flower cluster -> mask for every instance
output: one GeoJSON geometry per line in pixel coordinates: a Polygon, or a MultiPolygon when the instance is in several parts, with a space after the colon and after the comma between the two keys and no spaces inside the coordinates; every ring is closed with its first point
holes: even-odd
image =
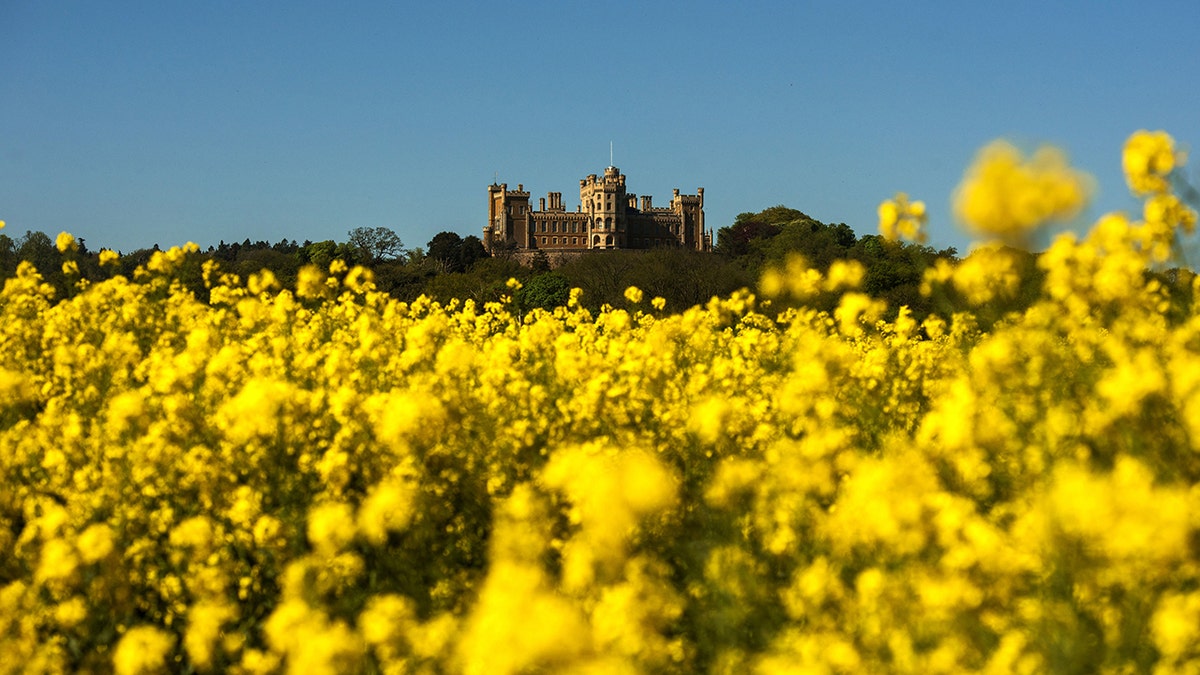
{"type": "Polygon", "coordinates": [[[1064,153],[1053,147],[1040,147],[1027,160],[1015,146],[1003,141],[996,141],[981,150],[957,191],[954,200],[954,214],[974,233],[988,237],[1001,237],[1013,242],[1021,241],[1029,232],[1051,221],[1069,220],[1079,213],[1086,202],[1090,189],[1090,177],[1070,167],[1064,153]]]}
{"type": "MultiPolygon", "coordinates": [[[[399,302],[377,291],[367,270],[305,268],[296,294],[261,273],[244,281],[208,266],[209,299],[201,302],[176,279],[187,249],[160,252],[135,274],[94,283],[57,303],[36,269],[25,263],[0,296],[0,672],[477,673],[560,672],[1198,672],[1200,659],[1200,312],[1190,275],[1172,281],[1147,271],[1160,257],[1139,224],[1113,214],[1082,237],[1062,236],[1038,259],[1036,299],[985,329],[968,311],[917,319],[862,292],[863,266],[841,261],[821,274],[797,258],[762,281],[771,296],[841,293],[832,311],[798,306],[773,314],[747,291],[675,314],[629,309],[567,307],[516,314],[509,303],[399,302]]],[[[1008,252],[994,244],[928,276],[928,285],[951,284],[982,307],[1025,280],[1008,252]]],[[[1004,214],[1027,211],[991,193],[990,202],[1004,214]]]]}
{"type": "Polygon", "coordinates": [[[889,241],[896,241],[902,238],[917,242],[924,242],[927,236],[923,228],[927,218],[925,204],[921,201],[909,201],[906,193],[897,193],[893,199],[882,202],[878,208],[879,224],[879,229],[882,236],[889,241]]]}

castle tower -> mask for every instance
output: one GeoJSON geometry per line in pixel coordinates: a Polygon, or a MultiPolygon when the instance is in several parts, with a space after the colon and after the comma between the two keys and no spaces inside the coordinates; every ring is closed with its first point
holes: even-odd
{"type": "Polygon", "coordinates": [[[484,229],[483,243],[486,249],[490,252],[510,242],[515,242],[518,247],[525,248],[531,246],[529,220],[530,222],[529,192],[523,190],[523,185],[519,184],[517,190],[508,190],[507,184],[493,184],[489,186],[489,220],[484,229]]]}
{"type": "Polygon", "coordinates": [[[681,195],[679,189],[674,189],[670,209],[679,217],[681,226],[677,234],[679,245],[693,250],[706,251],[711,251],[711,235],[705,230],[703,205],[704,195],[704,188],[700,187],[695,195],[681,195]]]}
{"type": "Polygon", "coordinates": [[[608,166],[602,179],[593,174],[580,181],[580,194],[581,210],[588,215],[588,248],[599,249],[624,248],[627,230],[626,223],[626,213],[628,199],[626,195],[626,178],[616,167],[608,166]]]}

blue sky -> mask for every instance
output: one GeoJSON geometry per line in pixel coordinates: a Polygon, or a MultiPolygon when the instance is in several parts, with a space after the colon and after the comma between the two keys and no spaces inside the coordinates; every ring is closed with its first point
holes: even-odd
{"type": "Polygon", "coordinates": [[[486,216],[486,187],[495,178],[540,195],[559,190],[570,209],[578,203],[577,180],[608,165],[610,140],[631,191],[667,203],[672,189],[706,188],[706,220],[715,231],[742,213],[784,203],[825,222],[845,222],[861,234],[875,232],[877,204],[899,190],[929,203],[931,245],[965,248],[969,241],[950,218],[950,195],[977,149],[1000,136],[1031,149],[1041,142],[1059,145],[1100,184],[1089,218],[1108,210],[1137,208],[1120,178],[1120,146],[1136,128],[1167,129],[1185,146],[1200,144],[1200,7],[1194,1],[945,3],[846,2],[744,3],[504,2],[475,3],[167,1],[109,3],[0,0],[0,218],[13,238],[28,229],[75,232],[95,250],[252,240],[343,240],[354,226],[394,228],[408,246],[423,246],[439,230],[479,235],[486,216]]]}

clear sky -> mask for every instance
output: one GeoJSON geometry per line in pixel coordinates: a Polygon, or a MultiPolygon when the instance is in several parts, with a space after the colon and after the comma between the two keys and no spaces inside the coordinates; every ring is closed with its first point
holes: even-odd
{"type": "Polygon", "coordinates": [[[706,218],[711,229],[730,224],[737,214],[784,203],[824,222],[846,222],[860,234],[875,232],[878,202],[901,190],[929,204],[931,245],[966,247],[968,240],[950,219],[950,196],[975,151],[993,138],[1006,137],[1029,149],[1047,141],[1066,148],[1074,165],[1093,173],[1101,187],[1091,212],[1136,208],[1120,177],[1120,144],[1137,128],[1166,129],[1186,146],[1200,146],[1200,5],[1196,1],[866,2],[404,2],[222,1],[76,2],[0,0],[0,218],[13,238],[29,229],[82,235],[93,250],[250,240],[343,240],[353,227],[390,227],[410,246],[422,246],[440,230],[479,235],[486,218],[486,187],[496,178],[540,196],[558,190],[571,210],[578,204],[577,180],[609,164],[609,142],[631,190],[665,206],[674,187],[688,194],[705,186],[706,218]]]}

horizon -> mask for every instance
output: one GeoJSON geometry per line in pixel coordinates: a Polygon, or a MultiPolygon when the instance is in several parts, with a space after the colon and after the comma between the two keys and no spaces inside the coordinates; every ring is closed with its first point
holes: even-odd
{"type": "Polygon", "coordinates": [[[1186,149],[1200,142],[1200,93],[1188,85],[1200,61],[1200,14],[1188,3],[1165,0],[1121,7],[1023,2],[1000,8],[935,4],[912,8],[879,3],[849,6],[702,3],[605,6],[518,3],[499,13],[491,3],[461,3],[401,8],[377,1],[342,9],[317,3],[166,5],[126,2],[121,12],[81,2],[52,5],[11,3],[0,9],[0,130],[0,218],[14,238],[24,231],[70,232],[93,247],[126,251],[196,242],[203,250],[222,241],[341,240],[355,227],[388,227],[410,248],[422,247],[440,230],[479,236],[486,221],[488,183],[524,184],[534,195],[561,191],[569,209],[577,205],[576,181],[610,163],[623,168],[633,193],[655,197],[706,188],[706,223],[713,234],[742,214],[784,204],[826,224],[846,223],[860,236],[876,233],[878,203],[902,191],[929,204],[929,246],[967,251],[971,238],[953,224],[949,200],[976,151],[997,137],[1014,141],[1027,152],[1046,142],[1065,149],[1075,167],[1095,176],[1099,191],[1074,227],[1081,228],[1106,211],[1138,209],[1121,176],[1120,146],[1137,128],[1165,129],[1186,149]]]}

